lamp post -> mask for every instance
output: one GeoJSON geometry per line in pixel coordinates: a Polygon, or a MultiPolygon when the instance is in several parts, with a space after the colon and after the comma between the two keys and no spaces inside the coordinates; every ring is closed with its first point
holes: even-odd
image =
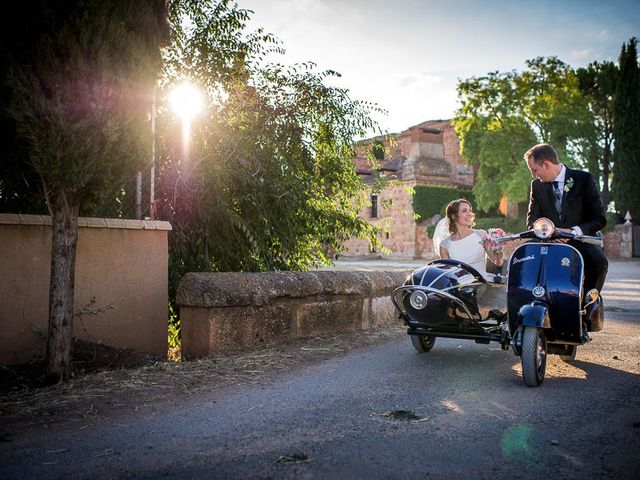
{"type": "Polygon", "coordinates": [[[152,135],[151,156],[150,179],[150,220],[155,220],[156,216],[155,187],[155,174],[156,152],[156,105],[157,87],[154,85],[151,114],[151,131],[152,135]]]}

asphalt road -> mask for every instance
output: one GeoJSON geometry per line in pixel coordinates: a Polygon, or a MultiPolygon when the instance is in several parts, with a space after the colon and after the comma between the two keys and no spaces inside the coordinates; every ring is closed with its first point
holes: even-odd
{"type": "Polygon", "coordinates": [[[569,365],[550,355],[546,380],[540,388],[525,388],[520,376],[519,358],[495,345],[480,345],[458,340],[438,339],[431,353],[417,355],[407,338],[357,350],[277,375],[261,385],[232,386],[187,398],[180,404],[168,403],[142,415],[132,411],[82,429],[66,426],[37,430],[0,445],[0,479],[94,478],[221,478],[285,478],[348,479],[443,478],[558,478],[637,479],[640,469],[640,261],[613,262],[604,295],[607,308],[604,331],[592,335],[595,340],[579,349],[575,364],[569,365]]]}

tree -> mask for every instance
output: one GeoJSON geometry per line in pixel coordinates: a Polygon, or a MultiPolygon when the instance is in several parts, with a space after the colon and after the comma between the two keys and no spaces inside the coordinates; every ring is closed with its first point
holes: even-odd
{"type": "Polygon", "coordinates": [[[613,134],[615,146],[612,189],[615,201],[616,209],[623,214],[628,210],[637,223],[640,218],[640,165],[640,75],[637,59],[637,39],[632,37],[627,44],[623,44],[619,58],[619,74],[616,88],[614,110],[614,125],[613,134]]]}
{"type": "Polygon", "coordinates": [[[75,258],[77,241],[77,219],[80,211],[94,208],[115,192],[141,165],[147,155],[150,96],[161,64],[160,47],[166,35],[166,7],[161,0],[123,0],[112,2],[97,0],[77,0],[64,3],[34,0],[22,2],[21,8],[12,11],[7,23],[18,25],[28,24],[39,26],[12,57],[7,84],[10,95],[8,115],[15,128],[18,153],[15,158],[22,171],[36,179],[52,218],[52,243],[47,352],[47,375],[50,380],[67,379],[70,373],[73,326],[73,305],[75,258]]]}
{"type": "Polygon", "coordinates": [[[487,210],[498,205],[503,193],[507,195],[510,201],[519,202],[527,200],[530,176],[523,158],[524,152],[536,142],[547,142],[554,145],[563,161],[573,163],[577,161],[576,155],[580,140],[590,131],[590,117],[586,102],[580,93],[576,76],[571,68],[555,57],[544,58],[540,57],[526,61],[527,68],[522,72],[493,72],[481,77],[475,77],[459,82],[457,91],[462,105],[454,119],[454,125],[461,142],[461,153],[469,163],[477,165],[477,172],[474,195],[481,210],[487,210]]]}
{"type": "Polygon", "coordinates": [[[287,67],[262,61],[269,54],[283,51],[276,39],[260,30],[246,35],[245,25],[250,13],[224,2],[177,2],[171,5],[174,44],[167,53],[165,82],[168,87],[186,76],[207,92],[209,102],[204,115],[194,122],[188,156],[183,155],[171,112],[164,110],[160,117],[162,143],[157,196],[161,218],[171,221],[173,229],[170,241],[170,293],[184,271],[306,270],[312,266],[327,263],[341,248],[342,242],[353,235],[367,236],[376,243],[375,228],[359,217],[364,186],[356,174],[353,163],[354,139],[375,127],[368,114],[375,106],[350,99],[347,90],[327,86],[338,74],[332,71],[316,72],[312,63],[287,67]]]}
{"type": "Polygon", "coordinates": [[[601,193],[605,207],[609,203],[610,181],[613,157],[614,101],[618,70],[615,64],[611,62],[593,62],[585,68],[577,69],[576,74],[578,78],[580,90],[587,100],[593,119],[593,126],[592,135],[585,137],[582,151],[587,169],[592,173],[602,186],[601,193]]]}

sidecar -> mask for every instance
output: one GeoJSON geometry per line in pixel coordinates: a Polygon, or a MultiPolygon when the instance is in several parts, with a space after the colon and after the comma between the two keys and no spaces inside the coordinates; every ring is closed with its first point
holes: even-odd
{"type": "Polygon", "coordinates": [[[462,262],[449,259],[435,260],[416,270],[408,277],[404,285],[394,290],[391,298],[401,318],[406,324],[414,346],[420,352],[427,352],[431,350],[437,337],[443,337],[473,340],[477,343],[499,342],[504,350],[509,349],[510,339],[506,317],[507,299],[502,277],[498,275],[487,279],[475,269],[462,262]]]}

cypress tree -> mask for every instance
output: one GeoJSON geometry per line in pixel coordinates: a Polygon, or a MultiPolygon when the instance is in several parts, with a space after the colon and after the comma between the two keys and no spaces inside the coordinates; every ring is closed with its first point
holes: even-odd
{"type": "Polygon", "coordinates": [[[149,142],[148,113],[151,107],[151,94],[162,65],[161,48],[168,30],[165,0],[68,0],[64,2],[49,0],[23,0],[18,7],[6,13],[0,26],[29,25],[28,35],[15,27],[2,32],[2,40],[17,40],[17,49],[0,48],[0,59],[10,62],[0,70],[7,75],[0,82],[0,106],[4,106],[0,124],[10,129],[9,142],[0,136],[0,152],[11,151],[10,162],[17,170],[16,175],[1,169],[0,186],[1,204],[31,209],[29,194],[38,186],[52,219],[52,239],[47,350],[47,378],[52,381],[69,379],[71,372],[71,352],[73,333],[73,304],[79,211],[89,211],[111,195],[143,165],[149,142]]]}
{"type": "Polygon", "coordinates": [[[637,40],[634,36],[627,44],[623,44],[619,59],[619,74],[617,82],[614,110],[614,143],[615,147],[612,189],[615,200],[616,208],[620,213],[630,212],[635,223],[640,222],[640,166],[640,73],[637,60],[637,40]]]}

